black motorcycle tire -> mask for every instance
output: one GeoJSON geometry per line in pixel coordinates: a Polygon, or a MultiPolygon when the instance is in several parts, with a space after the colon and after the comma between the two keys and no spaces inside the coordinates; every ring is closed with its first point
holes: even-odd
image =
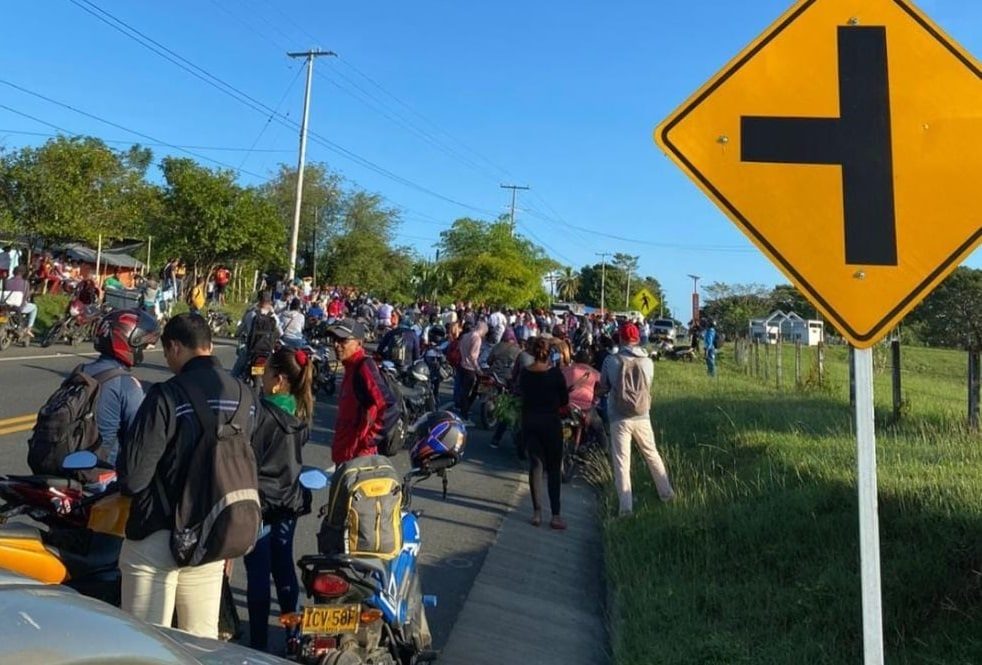
{"type": "Polygon", "coordinates": [[[495,408],[496,402],[494,398],[486,398],[480,403],[479,416],[479,421],[482,428],[489,431],[493,431],[497,427],[498,421],[498,417],[495,413],[495,408]]]}
{"type": "Polygon", "coordinates": [[[569,438],[565,438],[563,442],[563,452],[561,462],[561,477],[562,483],[567,483],[571,481],[576,474],[578,463],[575,447],[573,440],[569,438]]]}
{"type": "Polygon", "coordinates": [[[0,351],[4,351],[11,346],[13,339],[13,335],[4,327],[0,329],[0,351]]]}
{"type": "Polygon", "coordinates": [[[58,322],[57,322],[50,327],[40,341],[40,346],[43,348],[48,348],[56,341],[61,338],[67,321],[63,320],[58,322]]]}

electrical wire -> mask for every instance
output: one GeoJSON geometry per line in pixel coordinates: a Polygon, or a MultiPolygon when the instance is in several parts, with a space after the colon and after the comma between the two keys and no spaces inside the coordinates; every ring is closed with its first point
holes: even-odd
{"type": "MultiPolygon", "coordinates": [[[[0,104],[0,108],[15,114],[59,130],[59,133],[41,132],[4,128],[0,128],[0,134],[10,134],[50,138],[55,138],[65,135],[76,137],[87,135],[76,133],[5,105],[0,104]]],[[[232,147],[174,144],[177,148],[221,152],[243,152],[286,153],[294,151],[281,149],[255,149],[247,147],[232,147]]],[[[101,137],[94,137],[105,143],[113,144],[134,145],[134,140],[108,139],[101,137]]],[[[166,143],[142,142],[141,145],[152,147],[169,147],[166,143]]]]}

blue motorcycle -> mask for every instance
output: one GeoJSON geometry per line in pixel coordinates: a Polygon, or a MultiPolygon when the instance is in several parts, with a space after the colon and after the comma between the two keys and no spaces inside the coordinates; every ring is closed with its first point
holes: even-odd
{"type": "Polygon", "coordinates": [[[353,557],[342,554],[321,554],[304,556],[298,562],[304,587],[313,604],[305,607],[300,613],[282,618],[284,625],[298,630],[287,642],[287,656],[297,662],[320,665],[411,665],[436,660],[436,653],[430,650],[431,640],[424,607],[436,607],[437,597],[422,595],[418,563],[421,545],[419,514],[411,510],[412,490],[416,484],[435,475],[443,478],[446,492],[446,465],[436,463],[425,470],[415,469],[404,476],[402,487],[404,502],[401,523],[403,542],[399,555],[388,561],[367,557],[353,557]]]}

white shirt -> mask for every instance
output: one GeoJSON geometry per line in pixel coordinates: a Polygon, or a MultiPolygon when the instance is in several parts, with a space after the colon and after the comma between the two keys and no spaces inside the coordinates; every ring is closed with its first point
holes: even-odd
{"type": "Polygon", "coordinates": [[[280,320],[282,327],[283,336],[293,338],[301,338],[302,336],[305,320],[304,315],[298,311],[294,310],[285,312],[280,315],[280,320]]]}

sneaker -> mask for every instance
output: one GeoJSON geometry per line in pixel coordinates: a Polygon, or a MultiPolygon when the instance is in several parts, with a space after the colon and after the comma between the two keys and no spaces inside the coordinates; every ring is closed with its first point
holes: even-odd
{"type": "Polygon", "coordinates": [[[557,515],[553,516],[550,522],[550,528],[554,530],[564,530],[568,527],[564,519],[557,515]]]}

